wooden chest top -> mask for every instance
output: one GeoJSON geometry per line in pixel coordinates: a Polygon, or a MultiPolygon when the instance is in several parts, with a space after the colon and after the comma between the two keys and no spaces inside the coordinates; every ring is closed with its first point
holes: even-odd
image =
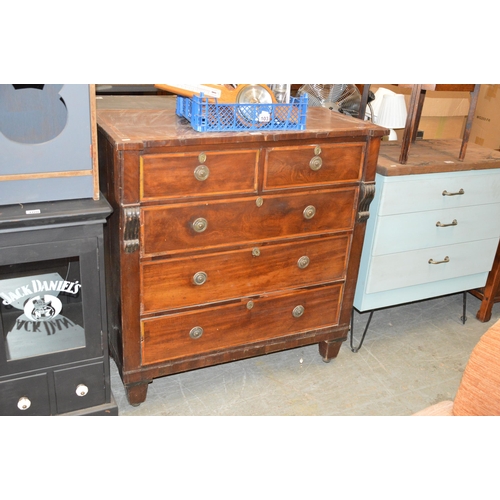
{"type": "MultiPolygon", "coordinates": [[[[195,131],[186,119],[177,116],[174,109],[156,108],[146,109],[142,107],[134,108],[129,99],[124,101],[124,109],[106,109],[102,107],[97,112],[97,120],[100,128],[108,137],[117,149],[136,149],[176,146],[226,144],[243,142],[250,143],[305,139],[315,140],[329,138],[362,137],[367,136],[380,137],[389,132],[385,129],[373,124],[331,111],[325,108],[315,107],[308,108],[306,127],[304,131],[259,131],[237,132],[208,132],[204,133],[195,131]]],[[[152,104],[155,98],[162,100],[162,96],[152,96],[152,104]]]]}

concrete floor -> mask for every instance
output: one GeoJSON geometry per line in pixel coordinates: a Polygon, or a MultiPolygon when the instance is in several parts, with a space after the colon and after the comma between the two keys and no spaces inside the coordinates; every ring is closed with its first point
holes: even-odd
{"type": "MultiPolygon", "coordinates": [[[[369,416],[405,416],[444,399],[453,399],[470,353],[482,334],[500,317],[500,305],[495,305],[490,323],[480,323],[475,316],[480,304],[477,298],[467,293],[467,322],[461,323],[463,294],[457,294],[381,310],[375,312],[362,348],[356,354],[350,350],[349,341],[344,343],[337,358],[328,363],[322,361],[316,345],[299,348],[155,379],[149,386],[146,401],[136,408],[128,404],[123,386],[115,364],[111,361],[111,377],[112,391],[121,416],[369,416]]],[[[368,315],[355,312],[354,323],[355,346],[363,331],[368,315]]]]}

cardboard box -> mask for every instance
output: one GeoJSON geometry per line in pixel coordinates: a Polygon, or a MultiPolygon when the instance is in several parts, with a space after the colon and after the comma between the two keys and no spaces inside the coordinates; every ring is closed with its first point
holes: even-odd
{"type": "Polygon", "coordinates": [[[469,140],[481,146],[499,150],[500,148],[500,85],[496,84],[482,84],[480,90],[478,102],[469,140]]]}
{"type": "MultiPolygon", "coordinates": [[[[423,139],[447,139],[462,138],[464,131],[470,103],[470,92],[448,91],[435,91],[427,90],[419,126],[419,131],[423,132],[423,139]]],[[[410,100],[411,92],[411,88],[387,84],[376,84],[371,86],[371,90],[374,92],[380,87],[388,89],[400,94],[404,94],[406,103],[408,108],[410,100]]],[[[396,130],[399,141],[403,136],[404,130],[396,130]]]]}

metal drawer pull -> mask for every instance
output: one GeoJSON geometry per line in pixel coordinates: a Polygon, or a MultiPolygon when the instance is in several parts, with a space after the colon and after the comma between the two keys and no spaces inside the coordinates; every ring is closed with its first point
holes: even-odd
{"type": "Polygon", "coordinates": [[[209,172],[210,174],[209,168],[205,165],[199,165],[194,171],[194,175],[197,180],[200,181],[205,181],[209,176],[209,172]]]}
{"type": "Polygon", "coordinates": [[[314,171],[318,171],[322,166],[322,161],[321,157],[317,156],[315,156],[310,160],[309,167],[314,171]]]}
{"type": "Polygon", "coordinates": [[[79,384],[76,389],[76,394],[81,397],[85,396],[88,394],[89,390],[87,386],[83,384],[79,384]]]}
{"type": "Polygon", "coordinates": [[[450,259],[447,255],[442,261],[434,261],[431,257],[428,262],[430,264],[439,264],[446,263],[450,261],[450,259]]]}
{"type": "Polygon", "coordinates": [[[295,307],[292,312],[293,317],[297,318],[301,317],[304,313],[305,310],[304,307],[305,306],[299,305],[295,307]]]}
{"type": "Polygon", "coordinates": [[[260,256],[261,252],[259,248],[256,247],[252,249],[252,256],[256,257],[260,256]]]}
{"type": "Polygon", "coordinates": [[[458,223],[456,219],[454,219],[451,223],[447,224],[444,224],[438,221],[436,224],[437,227],[443,227],[456,226],[458,223]]]}
{"type": "Polygon", "coordinates": [[[199,286],[204,284],[207,280],[207,274],[204,272],[198,272],[196,273],[195,273],[192,280],[194,284],[199,286]]]}
{"type": "Polygon", "coordinates": [[[448,196],[463,195],[464,193],[464,189],[460,189],[458,192],[452,193],[451,193],[446,190],[443,191],[442,195],[444,196],[448,196]]]}
{"type": "Polygon", "coordinates": [[[297,260],[297,265],[300,269],[304,269],[309,266],[310,261],[309,257],[305,256],[303,256],[297,260]]]}
{"type": "Polygon", "coordinates": [[[26,397],[21,397],[18,401],[17,405],[19,409],[23,411],[28,409],[31,405],[31,401],[26,397]]]}
{"type": "Polygon", "coordinates": [[[194,327],[190,330],[189,335],[191,338],[195,340],[200,338],[202,335],[204,331],[202,327],[197,326],[195,327],[194,327]]]}
{"type": "Polygon", "coordinates": [[[304,209],[303,214],[304,218],[308,219],[312,219],[315,215],[316,214],[316,210],[314,206],[310,205],[311,206],[308,206],[304,209]]]}
{"type": "Polygon", "coordinates": [[[192,224],[193,229],[197,232],[200,233],[206,230],[208,226],[208,223],[206,219],[202,218],[197,218],[192,224]]]}

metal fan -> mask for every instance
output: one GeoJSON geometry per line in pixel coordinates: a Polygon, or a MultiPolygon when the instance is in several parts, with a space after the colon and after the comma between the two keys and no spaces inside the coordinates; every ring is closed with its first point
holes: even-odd
{"type": "Polygon", "coordinates": [[[308,98],[309,106],[325,107],[334,111],[358,118],[361,99],[361,94],[355,85],[351,84],[303,84],[298,91],[298,95],[307,94],[308,98]]]}

